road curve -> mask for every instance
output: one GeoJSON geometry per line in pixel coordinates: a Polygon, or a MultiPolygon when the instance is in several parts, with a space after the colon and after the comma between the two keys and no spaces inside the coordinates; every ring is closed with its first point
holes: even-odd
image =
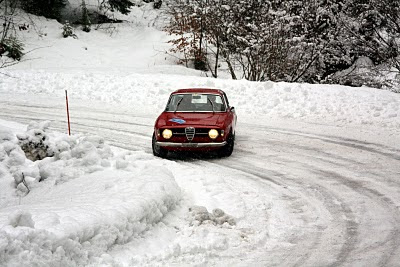
{"type": "MultiPolygon", "coordinates": [[[[212,169],[222,173],[232,173],[243,179],[256,182],[259,188],[268,192],[270,206],[266,226],[269,232],[270,244],[263,249],[264,254],[251,257],[244,262],[258,264],[262,258],[262,265],[275,266],[399,266],[400,258],[400,151],[397,147],[379,142],[367,141],[363,138],[350,138],[346,135],[322,133],[301,128],[268,125],[267,122],[261,125],[241,122],[239,117],[235,152],[231,157],[222,159],[211,157],[202,157],[189,160],[178,158],[173,159],[183,166],[193,165],[199,168],[212,169]]],[[[144,115],[139,117],[116,109],[99,107],[93,108],[77,104],[73,109],[73,132],[98,134],[102,136],[112,145],[131,150],[139,150],[151,153],[150,141],[153,128],[154,117],[144,115]]],[[[65,111],[54,104],[31,105],[21,101],[0,98],[0,119],[20,122],[26,124],[33,120],[51,120],[53,129],[65,132],[65,111]]]]}

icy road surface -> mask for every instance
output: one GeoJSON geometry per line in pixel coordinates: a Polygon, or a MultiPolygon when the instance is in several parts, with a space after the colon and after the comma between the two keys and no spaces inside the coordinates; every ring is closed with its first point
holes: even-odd
{"type": "MultiPolygon", "coordinates": [[[[251,266],[398,266],[400,261],[400,160],[399,137],[394,130],[363,127],[348,128],[304,123],[293,121],[272,121],[239,117],[235,150],[231,157],[222,159],[210,157],[186,158],[175,157],[168,161],[160,159],[160,163],[170,168],[187,197],[188,206],[194,204],[214,208],[221,208],[237,219],[237,227],[233,229],[205,228],[201,231],[191,230],[178,220],[169,220],[169,226],[156,228],[142,240],[114,248],[109,253],[122,265],[150,265],[165,264],[189,265],[193,264],[251,266]],[[152,239],[160,239],[160,244],[152,250],[145,244],[152,243],[152,239]],[[144,256],[150,251],[152,258],[144,256]]],[[[71,107],[72,133],[92,133],[104,137],[111,145],[130,150],[151,152],[151,135],[156,114],[143,114],[139,116],[113,106],[88,106],[84,103],[72,103],[71,107]]],[[[8,95],[0,95],[0,119],[28,124],[31,120],[51,120],[54,130],[66,132],[65,111],[62,102],[36,98],[33,104],[20,99],[14,99],[8,95]]]]}

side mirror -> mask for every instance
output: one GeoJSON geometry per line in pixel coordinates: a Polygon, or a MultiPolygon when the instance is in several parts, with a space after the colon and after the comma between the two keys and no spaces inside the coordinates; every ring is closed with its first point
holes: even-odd
{"type": "Polygon", "coordinates": [[[235,108],[234,107],[230,107],[230,111],[233,112],[235,111],[235,108]]]}

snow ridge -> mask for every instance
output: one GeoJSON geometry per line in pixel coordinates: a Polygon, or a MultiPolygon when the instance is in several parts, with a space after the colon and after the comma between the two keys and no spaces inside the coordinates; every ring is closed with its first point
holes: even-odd
{"type": "Polygon", "coordinates": [[[354,88],[336,85],[320,85],[291,83],[253,82],[242,80],[237,81],[189,76],[154,74],[133,74],[128,72],[110,73],[99,72],[71,73],[57,73],[27,70],[23,71],[8,71],[8,74],[19,76],[18,81],[10,77],[5,77],[0,84],[0,93],[9,94],[40,94],[51,95],[60,99],[64,97],[64,90],[68,90],[71,101],[75,99],[106,102],[117,105],[139,114],[156,114],[165,108],[165,104],[171,91],[181,88],[200,87],[217,88],[222,89],[226,92],[231,103],[235,107],[239,117],[254,117],[278,119],[282,118],[324,123],[333,123],[337,125],[364,124],[382,127],[400,128],[400,95],[387,91],[370,88],[354,88]]]}
{"type": "Polygon", "coordinates": [[[68,136],[52,133],[48,133],[51,146],[57,155],[33,162],[27,159],[18,145],[14,134],[6,133],[2,129],[0,146],[3,156],[0,161],[2,193],[0,207],[0,262],[6,266],[25,266],[29,265],[54,266],[110,265],[115,263],[107,253],[116,244],[121,245],[138,238],[161,220],[180,203],[181,193],[172,173],[162,166],[153,166],[150,159],[133,152],[113,153],[100,137],[84,136],[68,136]],[[17,185],[14,175],[22,170],[26,171],[31,191],[27,195],[25,188],[17,185]],[[11,151],[16,151],[20,160],[9,166],[11,151]],[[10,148],[5,151],[4,144],[10,148]]]}

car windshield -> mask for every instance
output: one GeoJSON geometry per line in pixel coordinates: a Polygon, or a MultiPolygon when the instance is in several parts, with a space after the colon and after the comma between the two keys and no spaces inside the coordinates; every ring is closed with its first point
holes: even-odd
{"type": "Polygon", "coordinates": [[[195,94],[187,93],[185,94],[176,94],[172,95],[166,107],[166,111],[189,112],[219,112],[226,111],[226,107],[224,101],[220,95],[212,94],[195,94]]]}

